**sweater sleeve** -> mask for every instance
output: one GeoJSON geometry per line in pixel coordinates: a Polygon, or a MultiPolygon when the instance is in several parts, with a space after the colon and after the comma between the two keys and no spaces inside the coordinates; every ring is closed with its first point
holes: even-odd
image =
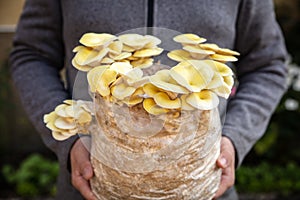
{"type": "Polygon", "coordinates": [[[241,1],[238,19],[236,26],[236,48],[241,54],[240,60],[237,64],[237,77],[239,84],[236,95],[228,102],[227,113],[223,129],[223,134],[231,139],[235,147],[237,158],[236,163],[238,167],[241,163],[246,155],[260,137],[264,134],[271,116],[284,92],[286,88],[286,80],[287,70],[285,64],[287,55],[283,38],[279,27],[276,21],[274,11],[272,0],[245,0],[241,1]]]}
{"type": "Polygon", "coordinates": [[[22,13],[17,29],[13,43],[13,49],[10,56],[11,72],[13,80],[20,97],[22,103],[31,121],[40,134],[46,146],[55,152],[61,164],[66,165],[71,146],[76,138],[75,136],[66,141],[60,142],[56,141],[52,136],[50,132],[45,126],[43,122],[43,115],[50,112],[65,99],[69,97],[60,78],[59,72],[62,68],[64,63],[64,47],[62,37],[62,22],[60,1],[56,0],[44,1],[46,0],[27,0],[22,13]]]}

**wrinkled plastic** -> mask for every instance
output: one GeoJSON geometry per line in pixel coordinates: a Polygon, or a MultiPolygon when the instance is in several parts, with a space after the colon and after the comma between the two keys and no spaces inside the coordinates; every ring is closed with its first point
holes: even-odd
{"type": "Polygon", "coordinates": [[[217,108],[209,111],[202,111],[198,110],[190,111],[175,112],[164,115],[156,116],[150,115],[144,111],[141,105],[137,105],[131,108],[125,105],[121,105],[113,104],[97,95],[94,100],[96,121],[91,132],[92,136],[91,155],[91,159],[95,175],[91,182],[91,186],[93,191],[99,199],[124,199],[128,200],[147,199],[199,199],[208,200],[213,198],[218,188],[222,171],[216,167],[216,161],[220,152],[221,128],[219,113],[217,108]]]}

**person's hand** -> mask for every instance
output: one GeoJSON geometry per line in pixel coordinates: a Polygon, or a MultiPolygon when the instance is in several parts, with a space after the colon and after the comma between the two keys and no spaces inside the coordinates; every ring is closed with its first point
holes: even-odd
{"type": "Polygon", "coordinates": [[[221,144],[221,150],[220,155],[217,161],[217,166],[222,169],[221,184],[220,182],[219,188],[214,198],[215,199],[216,199],[223,195],[225,191],[234,185],[235,179],[235,150],[231,140],[226,137],[222,137],[221,144]]]}
{"type": "Polygon", "coordinates": [[[91,140],[89,138],[85,137],[84,138],[78,139],[73,146],[70,153],[71,168],[71,172],[72,184],[82,195],[85,199],[90,200],[96,200],[95,196],[91,190],[89,182],[89,180],[94,176],[92,166],[90,160],[90,156],[89,152],[86,148],[82,142],[83,139],[91,140]]]}

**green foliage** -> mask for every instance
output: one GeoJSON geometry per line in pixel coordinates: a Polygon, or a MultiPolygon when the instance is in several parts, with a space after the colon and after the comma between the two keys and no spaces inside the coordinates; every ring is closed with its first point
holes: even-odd
{"type": "Polygon", "coordinates": [[[266,193],[275,192],[281,195],[286,196],[300,191],[300,166],[294,163],[290,163],[285,166],[273,165],[265,162],[255,166],[243,166],[237,170],[236,179],[236,186],[239,192],[254,193],[266,193]]]}
{"type": "Polygon", "coordinates": [[[48,160],[37,154],[33,154],[26,159],[21,163],[19,168],[16,171],[11,165],[6,165],[2,168],[2,172],[8,183],[12,184],[15,186],[17,194],[24,197],[33,197],[41,195],[54,195],[56,190],[55,186],[56,180],[58,173],[59,168],[58,163],[48,160]]]}

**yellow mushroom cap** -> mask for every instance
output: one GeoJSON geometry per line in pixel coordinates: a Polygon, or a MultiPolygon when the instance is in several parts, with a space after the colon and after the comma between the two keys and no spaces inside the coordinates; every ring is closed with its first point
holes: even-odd
{"type": "Polygon", "coordinates": [[[104,97],[110,95],[110,84],[112,84],[117,78],[117,72],[111,69],[106,69],[101,75],[99,79],[99,81],[97,85],[96,86],[96,91],[99,92],[100,95],[104,97]]]}
{"type": "Polygon", "coordinates": [[[168,109],[159,107],[152,98],[146,98],[148,99],[144,99],[143,104],[144,109],[149,113],[155,115],[159,115],[167,113],[169,111],[168,109]]]}
{"type": "Polygon", "coordinates": [[[132,53],[127,52],[123,52],[118,55],[112,57],[112,59],[117,60],[121,60],[126,59],[130,57],[131,57],[132,53]]]}
{"type": "Polygon", "coordinates": [[[126,52],[130,52],[131,53],[135,51],[136,49],[127,45],[123,44],[123,50],[122,51],[126,52]]]}
{"type": "Polygon", "coordinates": [[[213,70],[222,76],[232,76],[234,74],[231,68],[225,64],[217,61],[209,60],[203,60],[203,62],[204,62],[210,66],[213,70]]]}
{"type": "MultiPolygon", "coordinates": [[[[52,135],[55,140],[62,141],[67,139],[73,135],[70,135],[63,132],[60,132],[54,131],[53,130],[52,135]]],[[[75,132],[74,136],[76,134],[75,132]]]]}
{"type": "Polygon", "coordinates": [[[218,88],[219,87],[223,85],[224,83],[223,77],[219,74],[218,73],[214,73],[214,75],[212,79],[205,88],[208,89],[218,88]]]}
{"type": "Polygon", "coordinates": [[[102,65],[104,66],[99,66],[92,69],[87,73],[87,78],[91,93],[92,92],[96,92],[96,88],[99,87],[96,85],[98,85],[103,73],[107,68],[108,70],[109,65],[102,65]]]}
{"type": "Polygon", "coordinates": [[[154,59],[150,58],[141,58],[143,59],[134,60],[130,62],[133,67],[137,67],[143,69],[147,68],[153,65],[154,59]]]}
{"type": "Polygon", "coordinates": [[[201,49],[215,51],[213,52],[217,52],[220,48],[218,45],[210,43],[202,43],[204,44],[199,44],[199,46],[201,49]]]}
{"type": "Polygon", "coordinates": [[[231,88],[227,85],[225,84],[221,86],[220,87],[211,89],[211,91],[215,93],[217,95],[226,99],[230,96],[231,92],[231,88]]]}
{"type": "Polygon", "coordinates": [[[100,51],[97,51],[89,48],[85,48],[78,51],[73,59],[75,60],[77,64],[82,65],[89,65],[94,62],[99,62],[107,55],[108,51],[109,50],[105,48],[100,51]]]}
{"type": "Polygon", "coordinates": [[[69,105],[63,104],[59,105],[54,109],[56,110],[54,110],[57,115],[61,117],[68,117],[68,116],[65,110],[68,106],[69,105]]]}
{"type": "Polygon", "coordinates": [[[235,51],[225,48],[219,48],[217,52],[218,54],[225,55],[229,55],[238,56],[241,54],[239,52],[235,51]]]}
{"type": "Polygon", "coordinates": [[[149,77],[149,81],[154,85],[157,87],[167,91],[169,91],[181,94],[187,94],[189,91],[180,85],[174,80],[170,74],[170,70],[160,70],[153,75],[149,77]]]}
{"type": "Polygon", "coordinates": [[[203,89],[204,89],[206,85],[210,82],[213,77],[213,71],[208,67],[207,67],[205,63],[201,62],[196,62],[193,60],[188,60],[190,61],[183,62],[171,68],[170,73],[170,74],[174,80],[182,86],[193,92],[199,92],[203,89]]]}
{"type": "Polygon", "coordinates": [[[133,106],[137,104],[142,102],[145,99],[143,98],[144,92],[142,87],[139,88],[137,88],[134,93],[130,96],[123,99],[122,101],[129,106],[133,106]]]}
{"type": "Polygon", "coordinates": [[[83,35],[79,41],[82,44],[89,47],[105,46],[107,45],[115,39],[116,39],[116,36],[110,34],[104,33],[99,34],[95,33],[87,33],[83,35]]]}
{"type": "Polygon", "coordinates": [[[137,34],[123,34],[125,35],[120,35],[118,38],[121,42],[130,47],[134,48],[136,50],[144,47],[149,41],[144,38],[144,36],[137,34]]]}
{"type": "Polygon", "coordinates": [[[172,109],[176,109],[181,107],[181,102],[179,98],[175,98],[174,100],[170,99],[170,98],[167,94],[163,92],[158,92],[160,93],[156,93],[153,98],[156,104],[163,108],[172,109]]]}
{"type": "Polygon", "coordinates": [[[113,42],[108,46],[109,52],[114,54],[118,55],[122,53],[123,45],[123,43],[119,41],[115,41],[113,42]]]}
{"type": "Polygon", "coordinates": [[[124,100],[123,99],[130,96],[135,92],[136,88],[132,87],[129,86],[124,83],[123,83],[116,85],[111,88],[111,92],[114,97],[120,100],[124,100]]]}
{"type": "Polygon", "coordinates": [[[120,74],[124,75],[126,74],[133,69],[133,67],[130,63],[126,62],[117,62],[113,63],[110,67],[110,69],[115,71],[120,74]]]}
{"type": "Polygon", "coordinates": [[[182,94],[180,98],[181,100],[181,109],[183,110],[192,111],[190,110],[195,110],[195,107],[194,107],[187,103],[186,98],[188,95],[189,94],[183,94],[183,96],[182,94]]]}
{"type": "Polygon", "coordinates": [[[205,42],[207,40],[204,38],[202,38],[197,35],[189,33],[185,33],[187,34],[182,34],[177,36],[173,38],[175,42],[177,42],[183,44],[197,44],[205,42]]]}
{"type": "Polygon", "coordinates": [[[239,60],[235,57],[230,55],[229,57],[229,55],[213,54],[214,55],[210,55],[210,58],[217,61],[225,63],[228,62],[234,62],[239,60]]]}
{"type": "Polygon", "coordinates": [[[192,106],[198,109],[203,110],[210,110],[218,106],[219,102],[218,96],[214,93],[210,91],[206,90],[202,90],[204,91],[189,94],[186,98],[186,102],[192,106]]]}
{"type": "Polygon", "coordinates": [[[76,124],[73,120],[73,122],[69,122],[63,118],[57,118],[54,123],[54,124],[57,128],[65,130],[72,129],[76,128],[76,124]]]}
{"type": "Polygon", "coordinates": [[[148,42],[145,46],[145,48],[154,48],[158,45],[161,44],[161,40],[158,38],[154,36],[150,35],[145,35],[144,37],[148,42]]]}
{"type": "Polygon", "coordinates": [[[151,83],[148,83],[143,86],[143,90],[148,97],[152,97],[153,98],[155,94],[156,94],[162,91],[162,90],[151,83]]]}
{"type": "Polygon", "coordinates": [[[184,50],[180,49],[178,50],[174,50],[168,53],[167,56],[171,59],[175,61],[180,62],[185,60],[189,60],[193,59],[190,54],[190,53],[184,50]]]}
{"type": "Polygon", "coordinates": [[[193,46],[187,45],[188,46],[184,46],[183,49],[189,52],[192,58],[193,57],[195,59],[203,59],[209,56],[210,55],[212,55],[216,53],[213,51],[201,49],[201,48],[197,46],[193,46]]]}
{"type": "Polygon", "coordinates": [[[135,51],[136,52],[132,55],[135,57],[142,58],[147,57],[156,56],[162,53],[163,51],[163,49],[161,48],[156,47],[158,48],[144,49],[143,49],[135,51]]]}
{"type": "Polygon", "coordinates": [[[76,62],[74,58],[73,57],[72,62],[73,67],[80,71],[87,72],[93,68],[93,67],[86,65],[80,65],[77,63],[76,62]]]}

